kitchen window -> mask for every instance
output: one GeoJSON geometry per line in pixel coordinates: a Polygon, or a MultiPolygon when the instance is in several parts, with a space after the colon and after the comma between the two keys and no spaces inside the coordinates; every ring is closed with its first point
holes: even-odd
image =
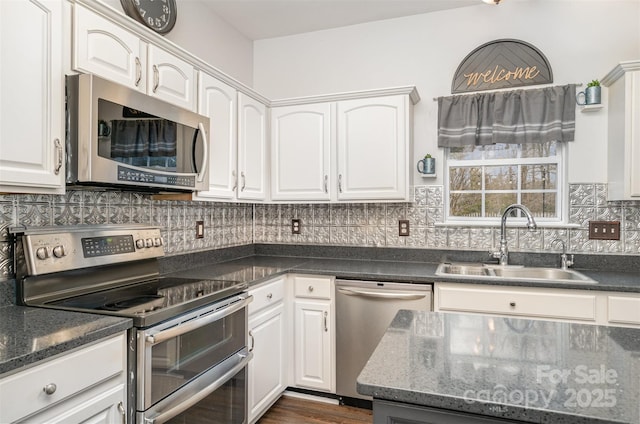
{"type": "Polygon", "coordinates": [[[523,204],[529,208],[539,222],[560,222],[563,217],[562,211],[564,179],[564,154],[563,143],[552,141],[541,143],[470,145],[459,147],[446,148],[445,179],[446,194],[445,203],[447,221],[458,223],[468,222],[477,224],[478,222],[497,223],[507,205],[516,203],[523,204]]]}

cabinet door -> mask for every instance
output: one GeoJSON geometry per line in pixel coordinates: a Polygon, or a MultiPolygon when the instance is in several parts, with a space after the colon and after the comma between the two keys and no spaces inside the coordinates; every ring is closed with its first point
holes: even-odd
{"type": "Polygon", "coordinates": [[[196,94],[197,74],[195,68],[190,64],[176,57],[170,53],[153,45],[148,45],[148,69],[147,73],[148,77],[148,94],[192,111],[196,111],[196,94]]]}
{"type": "Polygon", "coordinates": [[[0,192],[64,193],[64,78],[62,64],[62,2],[52,0],[4,1],[0,2],[0,192]]]}
{"type": "Polygon", "coordinates": [[[330,301],[317,301],[302,299],[295,299],[294,306],[294,373],[296,386],[328,391],[334,391],[333,364],[333,333],[331,329],[332,321],[330,301]]]}
{"type": "Polygon", "coordinates": [[[249,422],[253,423],[277,400],[286,388],[285,379],[285,365],[287,356],[285,350],[284,305],[282,302],[250,318],[249,322],[251,345],[254,356],[249,365],[249,392],[248,396],[249,408],[249,422]]]}
{"type": "Polygon", "coordinates": [[[234,199],[238,181],[237,170],[237,95],[235,89],[211,76],[200,72],[199,77],[199,104],[198,113],[209,117],[210,121],[209,136],[210,167],[209,178],[209,190],[205,192],[199,192],[197,198],[213,198],[234,199]]]}
{"type": "Polygon", "coordinates": [[[75,3],[74,8],[74,43],[73,68],[79,72],[91,73],[140,91],[146,91],[146,81],[144,77],[144,71],[146,67],[146,44],[137,36],[118,25],[98,15],[75,3]]]}
{"type": "Polygon", "coordinates": [[[272,200],[330,200],[329,187],[331,183],[330,179],[331,103],[320,103],[309,105],[281,107],[271,109],[271,196],[272,200]]]}
{"type": "Polygon", "coordinates": [[[337,142],[338,164],[338,200],[408,200],[408,176],[407,167],[411,126],[409,120],[409,100],[407,96],[388,96],[386,97],[341,101],[337,103],[337,121],[338,135],[337,142]]]}
{"type": "Polygon", "coordinates": [[[125,422],[125,402],[126,386],[122,384],[95,394],[91,399],[84,399],[80,403],[73,398],[53,408],[26,420],[27,423],[31,423],[64,424],[70,423],[87,424],[120,424],[125,422]]]}
{"type": "Polygon", "coordinates": [[[264,200],[266,195],[266,106],[242,93],[238,93],[238,168],[239,176],[238,199],[264,200]]]}

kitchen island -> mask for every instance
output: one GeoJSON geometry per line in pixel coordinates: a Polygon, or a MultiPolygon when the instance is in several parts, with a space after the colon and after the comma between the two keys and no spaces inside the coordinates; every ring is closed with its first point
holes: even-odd
{"type": "Polygon", "coordinates": [[[395,317],[358,379],[357,388],[360,393],[374,397],[374,423],[509,423],[615,423],[640,424],[640,329],[588,325],[551,321],[518,319],[481,315],[453,314],[402,310],[395,317]]]}

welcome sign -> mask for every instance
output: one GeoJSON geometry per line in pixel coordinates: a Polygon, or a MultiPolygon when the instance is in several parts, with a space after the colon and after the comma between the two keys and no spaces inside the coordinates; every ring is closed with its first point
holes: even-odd
{"type": "Polygon", "coordinates": [[[454,76],[452,84],[452,94],[461,93],[552,83],[553,77],[551,68],[546,58],[536,47],[521,40],[501,39],[484,44],[472,51],[460,64],[454,76]]]}

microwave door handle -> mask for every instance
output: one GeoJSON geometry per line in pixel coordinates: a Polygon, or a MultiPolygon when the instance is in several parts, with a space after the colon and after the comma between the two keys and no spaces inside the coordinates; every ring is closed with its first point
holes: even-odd
{"type": "Polygon", "coordinates": [[[204,317],[187,322],[183,324],[174,326],[154,334],[147,335],[145,339],[148,345],[154,345],[184,334],[211,323],[216,321],[244,308],[254,299],[251,295],[241,300],[222,309],[204,316],[204,317]]]}
{"type": "MultiPolygon", "coordinates": [[[[208,142],[205,130],[203,124],[200,122],[198,125],[199,131],[202,135],[203,145],[203,153],[201,166],[197,178],[197,182],[202,182],[206,173],[207,169],[208,162],[208,148],[209,150],[208,142]]],[[[194,140],[193,147],[195,153],[195,141],[194,140]]]]}

